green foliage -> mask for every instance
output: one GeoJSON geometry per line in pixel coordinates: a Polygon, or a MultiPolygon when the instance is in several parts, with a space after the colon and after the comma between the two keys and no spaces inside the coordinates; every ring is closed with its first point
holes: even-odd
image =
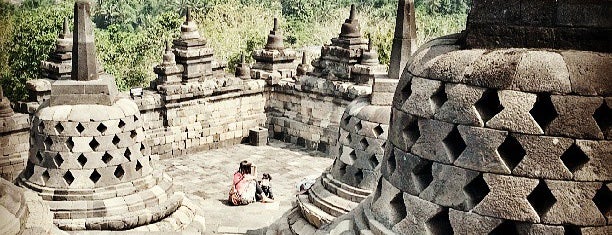
{"type": "Polygon", "coordinates": [[[39,66],[41,60],[46,60],[50,51],[54,48],[54,44],[63,24],[64,18],[70,15],[72,7],[71,1],[66,1],[65,3],[32,9],[24,8],[18,9],[11,18],[12,33],[10,42],[6,43],[0,51],[8,54],[8,61],[9,65],[7,71],[2,72],[1,82],[7,96],[14,100],[19,100],[26,97],[24,86],[27,80],[39,77],[40,71],[39,66]]]}
{"type": "MultiPolygon", "coordinates": [[[[104,0],[95,5],[92,18],[97,27],[95,31],[97,52],[106,72],[115,76],[119,89],[126,90],[135,86],[146,86],[155,76],[151,69],[160,62],[165,42],[177,38],[187,8],[191,8],[193,17],[200,27],[200,33],[215,51],[215,57],[221,60],[227,60],[231,71],[243,52],[248,62],[252,61],[250,54],[264,45],[274,17],[279,19],[287,47],[299,48],[327,44],[339,34],[341,25],[348,16],[350,4],[356,3],[363,36],[369,35],[379,52],[381,62],[388,64],[392,43],[397,0],[340,0],[336,1],[320,0],[114,0],[104,0]]],[[[6,3],[0,3],[0,81],[7,95],[13,100],[19,100],[26,97],[24,85],[27,80],[40,77],[39,65],[54,48],[54,44],[64,17],[72,17],[73,0],[58,3],[54,0],[26,0],[21,7],[16,8],[6,3]]],[[[459,32],[465,25],[466,13],[469,9],[468,0],[417,0],[417,30],[419,43],[447,34],[459,32]]]]}

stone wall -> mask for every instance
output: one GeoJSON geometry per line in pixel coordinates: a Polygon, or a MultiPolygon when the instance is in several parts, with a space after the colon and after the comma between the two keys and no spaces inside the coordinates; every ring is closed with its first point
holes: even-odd
{"type": "Polygon", "coordinates": [[[348,104],[357,97],[371,93],[371,86],[358,86],[351,83],[335,82],[320,78],[305,76],[297,82],[283,81],[279,84],[267,89],[267,101],[266,105],[267,125],[269,129],[270,137],[323,152],[332,157],[338,154],[337,145],[340,120],[348,104]]]}
{"type": "Polygon", "coordinates": [[[0,118],[0,176],[9,181],[13,181],[24,168],[28,157],[29,145],[29,134],[30,124],[28,115],[24,114],[17,114],[4,118],[0,118]]]}
{"type": "Polygon", "coordinates": [[[151,154],[159,155],[163,158],[182,155],[206,150],[219,148],[243,142],[248,135],[249,129],[260,126],[264,126],[266,118],[264,111],[265,100],[264,93],[264,81],[260,80],[246,81],[240,89],[238,85],[232,86],[236,89],[229,90],[225,87],[211,89],[209,94],[194,97],[171,99],[167,96],[153,91],[145,91],[143,96],[135,99],[140,108],[144,123],[147,147],[151,148],[151,154]]]}

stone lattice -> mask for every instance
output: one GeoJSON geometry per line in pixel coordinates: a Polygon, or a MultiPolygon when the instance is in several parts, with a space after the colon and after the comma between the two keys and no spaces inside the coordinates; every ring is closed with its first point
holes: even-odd
{"type": "MultiPolygon", "coordinates": [[[[326,231],[336,234],[341,232],[387,234],[607,234],[612,231],[611,218],[612,145],[610,133],[610,95],[612,91],[609,69],[612,65],[612,57],[609,53],[593,51],[551,51],[545,48],[503,48],[465,49],[461,35],[451,35],[431,41],[419,49],[407,65],[394,97],[388,142],[381,168],[382,176],[372,197],[368,198],[346,217],[340,219],[326,231]]],[[[474,2],[476,9],[488,8],[488,2],[474,2]]],[[[604,47],[609,49],[609,45],[595,45],[590,49],[604,47]]],[[[481,13],[473,9],[470,17],[481,13]]]]}
{"type": "Polygon", "coordinates": [[[34,190],[48,204],[53,215],[53,223],[65,230],[125,230],[153,223],[169,223],[165,229],[174,231],[188,229],[202,231],[203,227],[190,222],[197,221],[195,207],[190,207],[183,194],[174,191],[172,180],[160,170],[156,170],[152,163],[152,158],[144,144],[143,122],[137,105],[129,99],[117,97],[114,78],[98,70],[90,15],[90,2],[78,0],[75,4],[75,17],[72,76],[72,80],[58,80],[52,84],[50,100],[42,104],[40,109],[33,115],[30,136],[30,151],[26,169],[21,174],[18,182],[21,186],[34,190]],[[173,212],[189,207],[190,214],[189,219],[170,223],[164,222],[164,218],[172,218],[173,212]]]}

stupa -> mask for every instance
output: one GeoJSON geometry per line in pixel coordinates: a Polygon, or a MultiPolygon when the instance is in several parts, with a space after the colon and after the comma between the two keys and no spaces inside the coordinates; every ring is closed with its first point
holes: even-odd
{"type": "Polygon", "coordinates": [[[373,194],[348,215],[338,220],[325,231],[334,234],[608,234],[612,231],[611,220],[612,145],[610,133],[612,84],[610,73],[612,66],[611,43],[604,43],[612,29],[608,3],[587,1],[475,1],[469,15],[466,33],[441,37],[423,45],[408,62],[394,96],[389,136],[381,168],[382,176],[373,194]]]}
{"type": "Polygon", "coordinates": [[[285,48],[283,40],[284,38],[280,31],[278,24],[278,19],[274,17],[274,25],[268,36],[266,44],[264,48],[253,52],[252,57],[256,60],[251,69],[251,77],[254,79],[262,79],[271,81],[275,84],[275,80],[290,78],[296,75],[296,67],[293,63],[297,57],[297,52],[291,49],[285,48]]]}
{"type": "Polygon", "coordinates": [[[175,231],[184,229],[203,230],[203,226],[194,227],[195,210],[181,192],[175,192],[171,178],[158,169],[154,169],[153,160],[143,142],[144,136],[143,125],[137,105],[132,101],[119,95],[113,77],[102,72],[98,67],[94,42],[93,27],[90,17],[90,1],[76,1],[74,8],[74,20],[71,79],[55,81],[52,85],[50,100],[42,104],[40,108],[34,115],[32,120],[30,153],[26,168],[18,180],[20,186],[34,190],[49,206],[53,216],[53,223],[63,230],[126,230],[136,228],[141,231],[166,229],[175,231]],[[190,215],[186,221],[168,220],[178,211],[190,215]]]}
{"type": "Polygon", "coordinates": [[[350,81],[350,77],[353,66],[359,63],[363,51],[368,49],[368,40],[362,37],[359,22],[356,16],[356,10],[355,5],[351,5],[350,15],[341,28],[341,32],[337,38],[331,39],[331,45],[326,45],[321,48],[321,57],[313,61],[314,70],[313,75],[320,77],[327,77],[336,80],[350,81]]]}

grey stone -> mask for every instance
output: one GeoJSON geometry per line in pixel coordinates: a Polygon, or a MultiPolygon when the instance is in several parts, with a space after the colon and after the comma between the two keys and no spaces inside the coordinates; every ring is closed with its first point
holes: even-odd
{"type": "Polygon", "coordinates": [[[475,213],[469,212],[465,212],[452,209],[449,209],[449,217],[453,230],[454,234],[478,234],[487,235],[493,230],[500,224],[503,223],[501,219],[489,217],[482,216],[475,213]]]}
{"type": "Polygon", "coordinates": [[[473,206],[463,189],[478,176],[478,172],[466,170],[461,168],[435,163],[434,163],[431,170],[433,178],[432,182],[419,195],[419,197],[430,202],[432,202],[445,207],[449,207],[460,210],[466,211],[470,210],[473,206]]]}
{"type": "Polygon", "coordinates": [[[484,128],[464,126],[458,126],[458,130],[461,134],[461,136],[466,144],[466,148],[455,161],[456,166],[464,167],[470,169],[485,172],[509,174],[511,171],[498,151],[498,147],[503,143],[507,136],[507,132],[484,128]]]}
{"type": "Polygon", "coordinates": [[[578,155],[567,156],[574,159],[567,159],[570,161],[575,161],[579,165],[575,165],[574,178],[575,180],[584,181],[608,181],[612,180],[612,170],[610,166],[612,166],[612,141],[598,141],[576,140],[576,144],[580,149],[584,155],[577,153],[578,155]]]}
{"type": "Polygon", "coordinates": [[[400,0],[398,3],[394,37],[392,46],[390,67],[389,76],[392,79],[399,79],[410,57],[417,49],[416,22],[415,18],[414,1],[410,0],[400,0]]]}
{"type": "Polygon", "coordinates": [[[600,226],[606,224],[606,220],[592,200],[598,190],[602,184],[597,182],[573,182],[565,181],[545,180],[546,184],[552,194],[556,200],[545,214],[541,215],[541,222],[549,224],[570,224],[582,226],[600,226]]]}
{"type": "Polygon", "coordinates": [[[569,70],[569,76],[572,86],[572,92],[582,95],[595,95],[608,96],[612,95],[612,78],[609,74],[609,68],[612,67],[612,56],[609,54],[603,53],[576,51],[565,51],[560,53],[566,62],[569,70]]]}
{"type": "Polygon", "coordinates": [[[485,91],[485,89],[477,87],[468,86],[461,84],[446,84],[445,89],[446,95],[448,99],[438,110],[435,115],[436,119],[448,122],[468,125],[483,126],[484,123],[475,106],[476,103],[481,97],[485,91]]]}
{"type": "Polygon", "coordinates": [[[474,49],[472,50],[459,50],[450,52],[445,54],[438,59],[434,63],[430,64],[427,73],[429,78],[449,82],[462,82],[466,79],[464,77],[466,73],[471,73],[471,64],[487,51],[483,49],[474,49]]]}
{"type": "Polygon", "coordinates": [[[560,226],[554,226],[541,224],[519,223],[517,224],[516,225],[516,229],[520,234],[539,235],[546,235],[550,234],[559,235],[563,235],[565,231],[564,227],[560,226]]]}
{"type": "Polygon", "coordinates": [[[491,174],[483,174],[484,179],[490,189],[490,191],[479,204],[474,207],[473,212],[478,214],[497,218],[501,218],[511,220],[531,222],[538,223],[540,219],[537,213],[532,207],[527,199],[528,196],[538,184],[538,179],[523,178],[491,174]],[[502,198],[505,200],[498,200],[502,198]]]}
{"type": "Polygon", "coordinates": [[[98,67],[96,56],[96,50],[94,40],[93,29],[92,22],[90,18],[91,10],[90,2],[86,1],[79,1],[75,3],[74,10],[74,19],[73,42],[72,78],[73,80],[86,81],[98,79],[98,67]]]}
{"type": "Polygon", "coordinates": [[[438,104],[431,98],[438,92],[444,93],[444,87],[442,83],[438,81],[419,78],[417,77],[412,79],[411,86],[412,93],[405,102],[402,106],[402,110],[408,113],[424,118],[431,118],[442,104],[438,104]]]}
{"type": "Polygon", "coordinates": [[[382,165],[382,173],[387,176],[388,179],[391,183],[402,191],[414,195],[419,195],[429,184],[432,178],[431,169],[431,162],[420,158],[409,153],[406,153],[399,149],[394,149],[394,151],[387,150],[386,153],[385,164],[382,165]]]}
{"type": "Polygon", "coordinates": [[[393,231],[399,234],[436,234],[437,231],[443,231],[447,229],[430,221],[431,219],[439,214],[447,213],[443,208],[433,203],[426,201],[414,196],[403,193],[403,202],[406,212],[406,217],[392,227],[393,231]]]}
{"type": "Polygon", "coordinates": [[[503,107],[502,111],[490,119],[486,124],[487,127],[515,132],[533,134],[543,134],[543,131],[533,117],[529,113],[536,101],[537,97],[535,94],[507,90],[498,91],[498,95],[500,102],[503,107]]]}
{"type": "MultiPolygon", "coordinates": [[[[453,129],[455,125],[444,122],[433,120],[428,120],[424,119],[419,121],[419,128],[421,135],[411,149],[412,153],[418,156],[426,159],[449,164],[455,161],[455,157],[450,149],[444,141],[453,129]]],[[[448,144],[454,144],[453,142],[448,144]]]]}
{"type": "Polygon", "coordinates": [[[540,136],[521,135],[513,134],[513,137],[520,143],[521,147],[525,151],[525,155],[511,172],[514,174],[534,178],[561,179],[572,179],[572,172],[566,167],[561,159],[561,157],[564,153],[572,144],[573,140],[565,138],[540,136]]]}
{"type": "Polygon", "coordinates": [[[546,129],[546,133],[550,135],[558,135],[576,138],[597,139],[603,139],[603,133],[599,128],[593,116],[597,108],[599,108],[603,102],[603,99],[598,97],[561,96],[554,95],[550,98],[558,115],[555,119],[553,119],[546,129]],[[576,107],[581,107],[580,109],[576,109],[576,107]]]}
{"type": "Polygon", "coordinates": [[[524,53],[517,68],[512,87],[513,89],[517,89],[522,91],[535,92],[561,93],[564,94],[571,93],[572,88],[571,85],[568,68],[564,59],[559,53],[546,51],[529,51],[524,53]]]}
{"type": "Polygon", "coordinates": [[[406,212],[406,207],[404,203],[403,194],[402,192],[384,179],[379,182],[379,187],[375,193],[378,197],[375,196],[373,200],[371,209],[377,220],[384,224],[387,227],[392,227],[399,222],[404,219],[406,212]]]}
{"type": "Polygon", "coordinates": [[[498,49],[490,52],[482,56],[472,64],[472,69],[466,75],[466,81],[471,84],[482,87],[500,89],[506,89],[511,87],[514,82],[516,70],[522,58],[524,53],[526,53],[526,49],[498,49]]]}
{"type": "Polygon", "coordinates": [[[420,135],[418,128],[418,118],[414,116],[406,114],[405,112],[395,109],[393,109],[392,115],[392,119],[390,127],[391,130],[396,130],[389,133],[388,140],[396,146],[401,149],[405,152],[409,152],[409,150],[412,146],[417,140],[420,135]]]}

